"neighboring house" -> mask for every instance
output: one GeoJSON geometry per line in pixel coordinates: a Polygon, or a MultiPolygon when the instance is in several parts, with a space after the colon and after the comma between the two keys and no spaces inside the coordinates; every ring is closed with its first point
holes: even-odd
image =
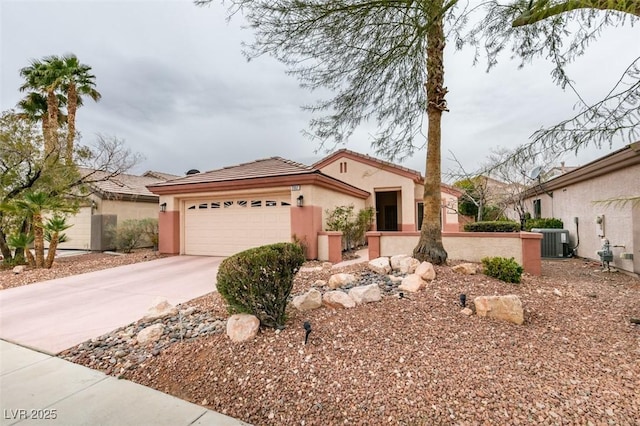
{"type": "MultiPolygon", "coordinates": [[[[147,186],[150,191],[160,196],[160,203],[164,210],[159,216],[160,236],[159,250],[164,253],[225,256],[253,247],[276,242],[289,241],[294,237],[304,242],[308,249],[307,258],[315,258],[318,254],[318,235],[326,229],[326,211],[339,206],[354,205],[356,211],[371,206],[376,209],[376,229],[417,231],[421,219],[422,185],[423,179],[418,172],[346,150],[340,150],[310,167],[278,157],[269,158],[184,177],[147,186]]],[[[457,203],[457,191],[443,184],[445,203],[455,210],[457,203]]],[[[443,206],[443,225],[457,228],[457,215],[443,206]]]]}
{"type": "Polygon", "coordinates": [[[640,274],[640,199],[640,142],[635,142],[606,156],[529,188],[525,194],[527,206],[533,217],[557,218],[563,221],[565,229],[569,229],[572,248],[577,246],[577,255],[581,257],[600,260],[596,252],[602,248],[602,238],[610,240],[614,256],[613,266],[619,269],[640,274]],[[635,198],[635,202],[628,200],[635,198]]]}
{"type": "Polygon", "coordinates": [[[67,223],[73,226],[63,232],[68,236],[68,241],[59,245],[60,249],[105,250],[114,248],[105,236],[109,226],[116,226],[120,222],[130,219],[157,218],[159,209],[159,197],[148,190],[147,185],[177,178],[180,176],[157,172],[149,171],[140,176],[128,174],[118,174],[113,176],[109,173],[97,170],[81,169],[81,173],[89,182],[87,186],[90,192],[83,202],[78,213],[68,218],[67,223]]]}

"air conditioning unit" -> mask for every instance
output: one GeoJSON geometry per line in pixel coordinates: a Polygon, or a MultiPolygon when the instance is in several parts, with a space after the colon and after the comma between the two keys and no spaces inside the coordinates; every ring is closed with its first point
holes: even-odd
{"type": "Polygon", "coordinates": [[[541,257],[546,258],[562,258],[570,256],[571,252],[569,241],[569,231],[562,229],[532,228],[531,232],[541,233],[543,236],[541,244],[541,257]]]}

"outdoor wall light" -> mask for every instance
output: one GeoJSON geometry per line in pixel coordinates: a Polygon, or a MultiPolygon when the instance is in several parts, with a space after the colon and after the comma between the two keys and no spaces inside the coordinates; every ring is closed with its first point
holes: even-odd
{"type": "Polygon", "coordinates": [[[160,205],[160,212],[166,212],[167,203],[166,202],[161,204],[160,205]]]}
{"type": "Polygon", "coordinates": [[[304,199],[303,195],[301,195],[297,197],[297,205],[298,207],[302,207],[303,205],[303,199],[304,199]]]}

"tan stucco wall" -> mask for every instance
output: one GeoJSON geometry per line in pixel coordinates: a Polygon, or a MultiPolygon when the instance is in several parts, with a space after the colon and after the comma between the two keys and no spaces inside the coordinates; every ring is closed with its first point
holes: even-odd
{"type": "Polygon", "coordinates": [[[542,217],[553,217],[563,220],[565,230],[569,230],[572,247],[577,244],[577,229],[579,229],[579,245],[577,249],[578,256],[600,261],[596,251],[601,249],[602,245],[601,239],[597,234],[596,216],[604,215],[604,232],[611,245],[620,245],[626,247],[612,248],[615,257],[612,266],[631,272],[640,273],[640,220],[639,205],[614,203],[602,203],[597,201],[635,196],[640,196],[640,164],[553,191],[553,197],[543,193],[536,197],[529,198],[526,204],[529,211],[533,213],[533,200],[537,198],[541,200],[542,217]],[[634,260],[624,260],[619,257],[622,252],[634,253],[634,260]],[[574,220],[577,216],[579,223],[577,228],[574,220]]]}
{"type": "Polygon", "coordinates": [[[373,206],[375,203],[375,192],[386,191],[395,191],[400,190],[402,195],[402,202],[399,206],[401,215],[399,217],[402,224],[415,224],[415,183],[410,179],[380,168],[375,167],[346,158],[342,158],[327,165],[321,169],[323,173],[371,193],[370,197],[367,200],[367,206],[373,206]],[[340,173],[340,162],[347,162],[347,173],[340,173]]]}
{"type": "Polygon", "coordinates": [[[294,191],[295,196],[291,197],[295,200],[301,193],[304,197],[304,201],[305,205],[313,205],[322,207],[322,229],[326,231],[327,210],[331,211],[336,207],[353,205],[355,213],[368,206],[366,200],[353,196],[341,193],[328,189],[313,185],[302,185],[300,191],[296,193],[294,191]]]}
{"type": "Polygon", "coordinates": [[[98,207],[94,214],[117,215],[118,223],[132,219],[158,218],[159,210],[159,205],[155,202],[137,202],[129,201],[103,200],[98,205],[98,207]]]}
{"type": "Polygon", "coordinates": [[[324,234],[325,235],[322,234],[318,235],[318,260],[323,261],[327,261],[329,258],[329,239],[328,235],[324,234]]]}
{"type": "MultiPolygon", "coordinates": [[[[73,226],[62,232],[67,236],[68,241],[64,243],[60,243],[57,248],[62,249],[89,250],[90,248],[92,207],[90,206],[81,207],[78,213],[74,215],[67,216],[67,224],[72,225],[73,226]]],[[[45,243],[48,248],[48,242],[45,242],[45,243]]]]}

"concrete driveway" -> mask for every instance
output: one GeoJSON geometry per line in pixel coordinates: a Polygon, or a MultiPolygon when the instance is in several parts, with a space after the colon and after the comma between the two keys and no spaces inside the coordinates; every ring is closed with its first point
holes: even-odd
{"type": "Polygon", "coordinates": [[[162,297],[175,305],[203,295],[215,290],[216,274],[223,257],[174,256],[165,258],[52,280],[0,291],[0,338],[8,340],[52,354],[56,354],[91,338],[96,337],[142,318],[157,297],[162,297]]]}

